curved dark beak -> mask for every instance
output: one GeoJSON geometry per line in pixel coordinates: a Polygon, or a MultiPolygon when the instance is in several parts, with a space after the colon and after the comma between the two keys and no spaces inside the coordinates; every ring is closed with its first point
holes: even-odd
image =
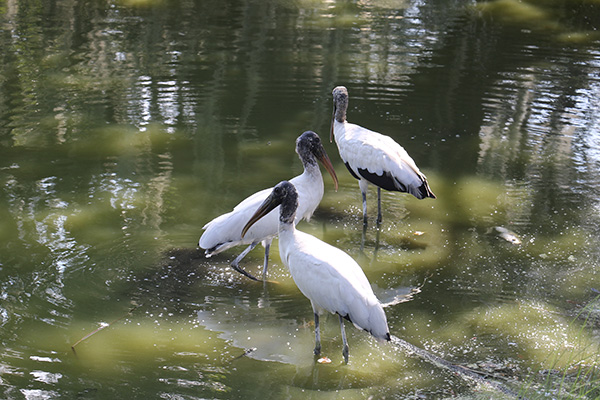
{"type": "Polygon", "coordinates": [[[244,227],[241,234],[242,238],[243,238],[251,226],[274,209],[281,204],[281,199],[276,197],[271,193],[265,200],[253,215],[248,222],[244,227]]]}
{"type": "Polygon", "coordinates": [[[338,179],[336,173],[332,164],[324,148],[321,148],[321,150],[317,156],[318,160],[320,161],[331,176],[334,182],[335,189],[337,192],[338,188],[338,179]]]}

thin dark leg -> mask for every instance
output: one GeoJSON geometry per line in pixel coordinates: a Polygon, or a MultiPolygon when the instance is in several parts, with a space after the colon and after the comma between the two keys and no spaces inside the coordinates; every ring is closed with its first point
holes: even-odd
{"type": "Polygon", "coordinates": [[[378,203],[378,213],[376,223],[379,224],[382,222],[382,218],[381,201],[381,188],[379,187],[377,187],[378,203]]]}
{"type": "Polygon", "coordinates": [[[367,196],[368,188],[369,184],[367,180],[361,179],[359,179],[359,186],[361,193],[362,197],[363,209],[363,224],[367,225],[367,196]]]}
{"type": "Polygon", "coordinates": [[[344,324],[343,317],[339,314],[340,325],[342,336],[343,345],[343,349],[342,353],[344,357],[344,360],[346,364],[348,363],[349,349],[348,343],[347,342],[344,324]]]}
{"type": "Polygon", "coordinates": [[[263,280],[266,281],[267,279],[267,275],[268,261],[270,249],[271,242],[269,241],[265,246],[264,264],[263,269],[263,280]]]}
{"type": "Polygon", "coordinates": [[[380,243],[380,236],[381,230],[379,224],[378,224],[376,232],[376,236],[374,250],[372,259],[372,263],[376,261],[377,255],[379,249],[380,243]]]}
{"type": "Polygon", "coordinates": [[[258,281],[260,281],[252,275],[245,271],[241,268],[239,266],[239,262],[258,244],[258,242],[254,242],[239,255],[234,260],[231,264],[231,267],[235,269],[235,270],[253,280],[258,281]]]}
{"type": "Polygon", "coordinates": [[[320,337],[319,321],[319,317],[317,313],[314,313],[315,327],[315,344],[314,353],[316,356],[320,355],[321,348],[320,337]]]}
{"type": "Polygon", "coordinates": [[[366,192],[360,192],[362,193],[363,211],[363,224],[366,225],[367,223],[367,201],[366,192]]]}
{"type": "Polygon", "coordinates": [[[363,225],[361,240],[360,252],[362,253],[364,250],[365,243],[366,239],[367,225],[365,222],[363,225]]]}

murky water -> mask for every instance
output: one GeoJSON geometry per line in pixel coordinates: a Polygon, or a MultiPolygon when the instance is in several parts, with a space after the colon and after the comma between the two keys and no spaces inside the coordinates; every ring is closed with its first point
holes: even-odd
{"type": "MultiPolygon", "coordinates": [[[[265,285],[248,280],[227,266],[243,248],[235,248],[207,260],[196,246],[204,224],[252,193],[299,174],[302,167],[294,152],[294,139],[308,128],[320,134],[341,180],[338,192],[325,175],[325,196],[313,219],[298,227],[348,252],[360,263],[382,301],[412,292],[411,300],[386,309],[391,333],[450,361],[490,374],[513,389],[554,387],[548,368],[563,382],[561,372],[596,365],[599,344],[597,319],[575,318],[599,291],[600,123],[597,116],[600,94],[600,7],[592,2],[569,0],[551,2],[395,1],[121,1],[7,1],[0,4],[0,395],[6,399],[92,398],[442,398],[455,396],[488,397],[496,394],[347,326],[351,363],[343,366],[337,318],[322,318],[323,352],[333,363],[314,363],[312,310],[279,260],[276,241],[271,252],[270,283],[265,285]],[[399,193],[383,193],[383,223],[378,229],[372,220],[363,234],[359,189],[328,140],[333,86],[344,84],[350,91],[348,120],[392,136],[406,148],[426,175],[438,199],[420,201],[399,193]]],[[[259,275],[263,252],[257,248],[242,262],[245,269],[259,275]]],[[[370,216],[374,215],[376,191],[369,192],[370,216]]],[[[599,396],[598,384],[593,382],[587,397],[599,396]]]]}

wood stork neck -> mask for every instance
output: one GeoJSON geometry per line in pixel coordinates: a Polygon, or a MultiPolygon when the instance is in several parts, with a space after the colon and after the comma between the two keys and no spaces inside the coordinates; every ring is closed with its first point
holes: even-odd
{"type": "Polygon", "coordinates": [[[335,115],[335,121],[341,123],[345,122],[346,120],[347,106],[348,106],[347,99],[346,102],[338,102],[336,106],[335,115]]]}
{"type": "Polygon", "coordinates": [[[335,121],[342,123],[346,121],[346,116],[348,105],[348,94],[346,89],[342,87],[337,87],[339,88],[334,89],[333,95],[334,99],[334,117],[335,121]]]}
{"type": "Polygon", "coordinates": [[[323,181],[322,174],[316,159],[314,157],[310,160],[303,160],[304,171],[302,175],[306,176],[312,181],[323,181]]]}
{"type": "Polygon", "coordinates": [[[294,227],[294,222],[298,205],[298,195],[295,189],[287,192],[283,198],[280,205],[280,214],[279,223],[280,229],[286,229],[290,226],[294,227]]]}
{"type": "Polygon", "coordinates": [[[313,154],[309,149],[304,148],[302,149],[298,149],[297,152],[305,170],[310,170],[319,169],[316,157],[313,154]]]}
{"type": "Polygon", "coordinates": [[[348,123],[347,121],[340,121],[342,122],[336,120],[334,123],[333,130],[333,134],[335,138],[337,143],[339,143],[339,140],[344,138],[346,135],[346,127],[348,123]]]}

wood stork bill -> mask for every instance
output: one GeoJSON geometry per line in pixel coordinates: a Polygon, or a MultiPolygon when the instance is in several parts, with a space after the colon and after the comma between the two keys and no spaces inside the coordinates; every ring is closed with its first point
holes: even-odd
{"type": "MultiPolygon", "coordinates": [[[[241,233],[242,229],[257,208],[271,192],[273,188],[267,188],[248,197],[240,203],[230,212],[222,215],[207,223],[203,228],[204,232],[199,240],[199,246],[204,249],[207,258],[237,245],[250,245],[230,264],[235,270],[254,280],[259,280],[239,266],[240,261],[261,241],[265,249],[263,272],[263,279],[266,279],[270,246],[274,236],[278,233],[278,211],[275,211],[256,224],[242,237],[241,233]]],[[[332,176],[336,191],[338,187],[337,176],[320,138],[315,132],[306,131],[296,139],[296,151],[303,164],[304,170],[302,174],[291,179],[298,190],[299,201],[296,223],[303,219],[309,220],[322,199],[324,191],[323,179],[317,161],[321,161],[326,169],[332,176]]]]}
{"type": "Polygon", "coordinates": [[[338,315],[342,334],[344,359],[347,364],[349,351],[344,328],[344,318],[352,322],[356,327],[366,330],[378,339],[389,341],[390,337],[386,316],[382,305],[373,292],[368,280],[360,266],[347,253],[295,228],[296,212],[299,206],[299,193],[291,182],[283,181],[276,186],[242,230],[242,236],[249,233],[255,223],[259,223],[263,217],[279,206],[279,246],[281,260],[288,268],[298,288],[311,301],[315,322],[315,343],[314,354],[319,355],[321,349],[319,323],[319,315],[327,311],[338,315]]]}
{"type": "Polygon", "coordinates": [[[333,88],[333,113],[330,140],[336,142],[340,156],[353,177],[359,180],[359,186],[362,194],[363,208],[363,222],[367,224],[367,207],[366,196],[369,182],[377,187],[378,199],[378,211],[377,222],[380,223],[382,219],[381,206],[381,189],[410,193],[418,199],[431,198],[436,197],[429,187],[426,177],[420,171],[413,160],[402,146],[389,137],[348,122],[346,118],[348,103],[348,91],[343,85],[333,88]]]}

